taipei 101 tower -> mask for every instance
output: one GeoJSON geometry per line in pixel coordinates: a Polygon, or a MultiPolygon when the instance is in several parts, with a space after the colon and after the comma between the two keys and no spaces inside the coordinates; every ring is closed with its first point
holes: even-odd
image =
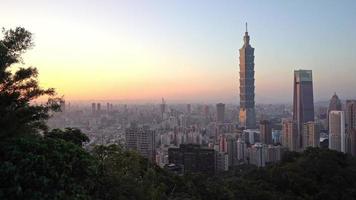
{"type": "Polygon", "coordinates": [[[239,117],[240,127],[243,127],[247,129],[254,128],[256,127],[255,104],[255,92],[254,65],[254,48],[250,44],[250,36],[248,35],[247,24],[246,22],[246,31],[244,37],[244,43],[243,47],[239,51],[240,55],[239,59],[240,63],[239,65],[240,69],[240,88],[239,86],[240,92],[240,106],[239,117]]]}

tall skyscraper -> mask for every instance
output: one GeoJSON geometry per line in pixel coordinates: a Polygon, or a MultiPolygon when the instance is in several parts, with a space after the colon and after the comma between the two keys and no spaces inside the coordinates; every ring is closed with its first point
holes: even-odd
{"type": "Polygon", "coordinates": [[[164,114],[166,111],[166,103],[163,97],[162,99],[162,103],[160,105],[161,117],[162,121],[164,118],[164,114]]]}
{"type": "Polygon", "coordinates": [[[312,70],[295,70],[294,73],[294,87],[293,110],[293,119],[297,124],[298,141],[299,149],[303,148],[303,124],[310,121],[314,121],[314,110],[313,93],[312,70]]]}
{"type": "Polygon", "coordinates": [[[217,112],[217,122],[222,123],[224,122],[225,114],[225,104],[221,103],[217,103],[219,104],[216,104],[217,112]]]}
{"type": "Polygon", "coordinates": [[[254,72],[255,74],[254,67],[254,48],[250,44],[250,36],[248,35],[247,24],[246,22],[246,31],[244,37],[244,43],[243,47],[239,51],[240,55],[239,57],[240,65],[239,63],[240,71],[240,105],[239,118],[240,126],[248,129],[255,128],[256,124],[255,107],[255,85],[254,72]]]}
{"type": "Polygon", "coordinates": [[[342,111],[331,111],[329,114],[329,148],[337,151],[346,152],[345,141],[345,119],[344,112],[342,111]]]}
{"type": "Polygon", "coordinates": [[[271,144],[273,143],[272,138],[272,130],[270,122],[268,120],[264,120],[260,122],[260,142],[264,144],[271,144]]]}

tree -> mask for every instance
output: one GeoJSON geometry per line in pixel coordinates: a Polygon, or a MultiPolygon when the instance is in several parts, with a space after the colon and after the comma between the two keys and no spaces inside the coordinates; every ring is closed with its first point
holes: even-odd
{"type": "Polygon", "coordinates": [[[71,142],[81,147],[84,142],[89,142],[89,140],[88,136],[81,132],[81,130],[74,128],[65,128],[64,130],[58,129],[54,129],[50,131],[45,133],[45,137],[58,139],[62,139],[66,141],[71,142]]]}
{"type": "Polygon", "coordinates": [[[57,139],[49,138],[44,138],[40,136],[29,136],[12,138],[0,142],[0,199],[91,199],[97,174],[97,162],[91,155],[82,148],[72,143],[57,139]]]}
{"type": "Polygon", "coordinates": [[[47,130],[46,121],[50,115],[50,111],[59,111],[61,98],[55,98],[55,90],[52,88],[44,89],[39,86],[37,78],[39,73],[35,67],[19,67],[18,69],[14,69],[14,64],[24,64],[22,56],[25,52],[33,47],[32,34],[23,28],[17,27],[16,29],[4,30],[2,31],[3,37],[0,41],[0,128],[0,138],[6,138],[24,133],[28,134],[32,133],[36,133],[40,130],[47,130]],[[49,97],[47,103],[40,105],[32,105],[31,102],[39,97],[44,96],[45,94],[49,97]]]}
{"type": "Polygon", "coordinates": [[[96,146],[92,153],[99,163],[98,169],[99,173],[98,179],[96,181],[97,185],[96,192],[97,190],[96,199],[119,199],[121,200],[128,199],[152,200],[167,199],[167,195],[173,190],[174,185],[176,182],[171,175],[169,175],[157,166],[149,162],[149,160],[141,156],[135,152],[127,151],[122,150],[119,145],[111,145],[107,146],[96,146]]]}

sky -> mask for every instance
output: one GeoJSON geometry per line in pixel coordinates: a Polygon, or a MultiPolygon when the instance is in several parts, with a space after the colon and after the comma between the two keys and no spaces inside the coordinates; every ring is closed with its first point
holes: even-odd
{"type": "Polygon", "coordinates": [[[24,55],[25,65],[38,67],[40,83],[43,87],[53,87],[69,101],[82,100],[111,100],[151,102],[159,102],[163,96],[167,102],[181,102],[214,103],[218,102],[239,103],[238,63],[238,49],[242,47],[246,21],[251,39],[251,44],[255,49],[256,103],[283,103],[292,102],[293,78],[293,71],[297,69],[313,69],[314,101],[329,100],[335,91],[343,99],[356,98],[356,1],[352,0],[273,0],[269,1],[215,0],[129,0],[125,1],[115,0],[34,0],[30,1],[10,0],[0,0],[0,25],[6,29],[23,26],[34,34],[35,47],[24,55]]]}

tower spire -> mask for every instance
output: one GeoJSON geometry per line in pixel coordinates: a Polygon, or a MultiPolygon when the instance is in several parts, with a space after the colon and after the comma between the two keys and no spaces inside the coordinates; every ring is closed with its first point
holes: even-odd
{"type": "Polygon", "coordinates": [[[249,42],[250,38],[248,34],[248,30],[247,21],[245,24],[246,31],[244,37],[244,43],[245,45],[249,45],[249,42]]]}

